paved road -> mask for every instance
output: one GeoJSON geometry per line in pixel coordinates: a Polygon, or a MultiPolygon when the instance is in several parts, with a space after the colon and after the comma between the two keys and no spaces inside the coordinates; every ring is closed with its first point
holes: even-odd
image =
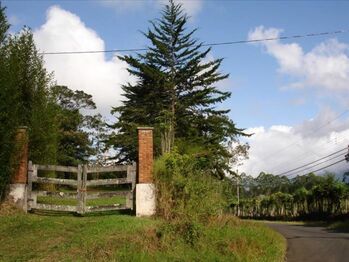
{"type": "Polygon", "coordinates": [[[349,233],[342,233],[330,231],[323,227],[319,227],[296,225],[281,223],[268,223],[269,226],[283,235],[287,240],[287,249],[286,262],[302,262],[304,261],[308,262],[334,262],[349,261],[349,233]]]}

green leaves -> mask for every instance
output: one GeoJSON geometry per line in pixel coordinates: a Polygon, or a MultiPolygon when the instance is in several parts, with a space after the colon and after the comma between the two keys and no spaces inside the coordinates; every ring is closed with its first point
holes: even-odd
{"type": "Polygon", "coordinates": [[[104,122],[101,115],[93,115],[83,114],[81,110],[95,109],[96,107],[91,95],[79,90],[74,91],[65,86],[57,86],[57,85],[50,88],[50,99],[54,108],[55,114],[54,119],[57,126],[57,162],[62,165],[66,165],[75,166],[88,161],[91,156],[99,154],[103,151],[104,126],[104,122]]]}
{"type": "Polygon", "coordinates": [[[210,49],[202,50],[202,44],[193,37],[196,30],[187,30],[187,17],[181,6],[170,0],[162,12],[162,17],[151,22],[148,31],[142,34],[149,40],[150,45],[145,53],[134,56],[127,55],[119,58],[130,65],[129,73],[137,78],[137,83],[123,85],[124,94],[126,98],[122,106],[113,109],[113,113],[118,117],[117,122],[112,126],[117,130],[109,142],[119,154],[117,156],[122,161],[136,160],[136,138],[130,129],[138,126],[155,126],[155,140],[156,156],[171,151],[179,141],[185,141],[188,145],[199,146],[206,150],[211,163],[212,171],[224,176],[224,170],[229,169],[228,164],[232,151],[229,147],[229,141],[237,141],[237,136],[244,135],[243,130],[236,128],[234,122],[227,117],[228,110],[217,110],[216,106],[230,97],[231,93],[222,91],[217,88],[217,82],[227,78],[229,74],[222,74],[219,70],[223,59],[214,59],[209,62],[207,57],[210,49]]]}

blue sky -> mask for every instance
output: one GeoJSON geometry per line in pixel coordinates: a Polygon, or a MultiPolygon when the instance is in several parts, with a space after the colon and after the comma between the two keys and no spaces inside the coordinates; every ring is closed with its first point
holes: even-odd
{"type": "MultiPolygon", "coordinates": [[[[330,121],[349,106],[347,101],[349,90],[344,87],[349,81],[349,62],[348,54],[349,32],[335,35],[296,39],[263,44],[243,44],[213,47],[211,57],[216,58],[225,57],[221,71],[230,74],[230,80],[222,84],[222,88],[232,91],[232,98],[225,102],[222,107],[231,109],[230,117],[241,127],[260,132],[264,135],[249,142],[265,148],[265,143],[273,143],[274,139],[280,139],[279,145],[294,140],[308,150],[307,142],[314,145],[314,141],[307,141],[304,128],[306,124],[313,124],[316,130],[316,125],[330,121]],[[271,132],[278,132],[278,136],[269,139],[271,132]],[[291,135],[284,139],[284,133],[291,135]]],[[[184,0],[184,6],[192,17],[188,28],[199,28],[195,37],[206,43],[242,40],[249,38],[313,33],[349,29],[349,2],[343,1],[234,1],[184,0]]],[[[42,26],[48,21],[47,14],[52,6],[68,12],[56,16],[64,21],[64,14],[74,14],[86,29],[93,31],[99,39],[104,49],[122,49],[143,47],[148,43],[139,31],[147,30],[149,20],[158,17],[161,6],[160,0],[128,1],[8,1],[2,1],[7,8],[8,17],[13,24],[12,31],[18,31],[25,23],[37,33],[38,46],[46,51],[70,51],[63,48],[72,46],[77,49],[79,45],[47,45],[46,36],[51,38],[55,35],[49,26],[43,31],[42,26]],[[48,49],[61,47],[61,50],[48,49]]],[[[71,76],[65,76],[63,70],[58,68],[64,65],[70,65],[66,58],[48,58],[49,69],[57,72],[57,81],[68,85],[71,76]]],[[[325,141],[330,139],[331,132],[346,132],[346,118],[342,122],[328,128],[316,141],[325,141]]],[[[264,169],[265,164],[259,152],[251,151],[251,163],[258,160],[264,169]]],[[[106,55],[103,64],[111,60],[111,56],[106,55]]],[[[72,83],[73,88],[78,88],[76,78],[72,83]]],[[[116,81],[120,82],[128,78],[124,76],[116,81]]],[[[82,43],[80,48],[89,48],[82,43]]],[[[312,147],[312,152],[320,149],[312,147]]],[[[299,151],[295,150],[294,154],[299,155],[299,151]]],[[[104,92],[99,86],[99,93],[104,92]]],[[[269,152],[276,151],[274,147],[269,152]]],[[[76,57],[71,59],[84,59],[76,57]]]]}

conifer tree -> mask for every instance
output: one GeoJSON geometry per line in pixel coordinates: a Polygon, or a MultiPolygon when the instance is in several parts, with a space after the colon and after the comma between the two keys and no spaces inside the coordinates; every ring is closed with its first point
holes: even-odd
{"type": "Polygon", "coordinates": [[[203,50],[203,43],[198,42],[194,37],[196,29],[190,31],[186,29],[188,18],[184,13],[181,5],[170,0],[163,10],[161,18],[151,22],[151,27],[144,35],[150,41],[150,45],[145,53],[134,56],[127,55],[120,58],[130,66],[129,73],[139,80],[134,84],[129,83],[122,87],[126,98],[122,105],[114,108],[112,112],[117,116],[118,120],[114,127],[116,132],[111,141],[118,153],[117,157],[123,160],[135,160],[136,155],[135,146],[135,127],[141,125],[150,125],[155,127],[156,133],[155,142],[157,155],[171,151],[174,146],[185,148],[198,148],[207,160],[207,168],[218,170],[227,169],[228,160],[231,156],[227,146],[231,141],[236,141],[237,135],[244,135],[243,130],[236,128],[234,123],[227,116],[228,110],[220,110],[216,108],[217,105],[230,97],[231,93],[219,89],[216,83],[227,78],[229,74],[222,74],[219,70],[223,59],[215,59],[209,62],[208,55],[211,49],[209,48],[203,50]]]}
{"type": "Polygon", "coordinates": [[[37,163],[48,164],[52,164],[56,163],[57,142],[57,127],[54,120],[54,109],[51,105],[49,99],[49,88],[52,84],[52,77],[45,68],[42,56],[38,54],[34,41],[32,31],[25,27],[17,34],[9,38],[8,47],[8,69],[10,73],[10,81],[7,83],[11,90],[14,101],[14,105],[18,108],[16,113],[19,125],[28,127],[29,135],[29,156],[31,160],[37,163]]]}
{"type": "Polygon", "coordinates": [[[8,85],[8,79],[9,75],[8,66],[8,30],[10,26],[7,20],[5,12],[5,8],[2,8],[0,2],[0,124],[0,187],[0,201],[3,197],[6,186],[9,182],[10,175],[11,171],[10,160],[12,152],[13,146],[13,140],[16,122],[16,104],[13,104],[13,100],[12,98],[11,91],[8,85]]]}

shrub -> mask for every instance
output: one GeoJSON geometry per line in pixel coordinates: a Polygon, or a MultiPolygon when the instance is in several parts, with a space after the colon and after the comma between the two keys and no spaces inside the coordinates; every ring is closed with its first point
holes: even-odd
{"type": "Polygon", "coordinates": [[[211,176],[202,168],[200,159],[192,155],[180,154],[176,151],[163,155],[155,163],[155,180],[157,188],[157,214],[167,220],[179,220],[184,221],[184,227],[188,226],[188,222],[192,223],[199,222],[205,222],[209,217],[217,215],[221,213],[225,204],[222,193],[221,181],[211,176]]]}

